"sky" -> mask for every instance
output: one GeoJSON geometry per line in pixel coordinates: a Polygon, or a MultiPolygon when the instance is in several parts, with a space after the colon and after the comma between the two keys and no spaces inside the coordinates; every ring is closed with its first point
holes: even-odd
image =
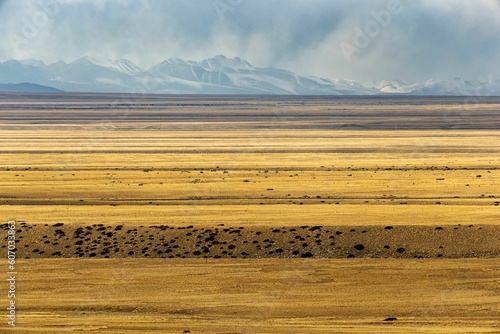
{"type": "Polygon", "coordinates": [[[127,58],[145,69],[169,58],[199,60],[221,54],[230,57],[240,57],[259,67],[273,67],[290,70],[299,74],[331,78],[344,78],[363,81],[400,79],[409,83],[433,78],[446,80],[458,77],[474,80],[491,76],[495,80],[500,79],[500,0],[241,0],[0,0],[0,61],[12,59],[35,59],[50,63],[62,60],[68,62],[84,56],[105,60],[127,58]]]}

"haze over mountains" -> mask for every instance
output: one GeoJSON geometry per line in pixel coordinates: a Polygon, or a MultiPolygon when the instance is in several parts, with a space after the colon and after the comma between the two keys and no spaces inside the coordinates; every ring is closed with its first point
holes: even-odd
{"type": "Polygon", "coordinates": [[[426,95],[482,96],[500,95],[500,80],[479,77],[477,81],[465,80],[458,78],[448,81],[432,79],[424,82],[406,83],[398,80],[369,82],[361,82],[345,79],[336,79],[297,75],[289,71],[272,68],[257,68],[241,58],[230,58],[220,55],[200,61],[188,61],[176,58],[166,60],[148,69],[143,69],[126,59],[104,62],[86,57],[67,63],[61,61],[47,65],[41,61],[29,59],[21,61],[11,60],[0,63],[0,87],[0,91],[22,91],[24,86],[29,91],[51,91],[51,88],[64,91],[83,92],[155,93],[196,94],[269,94],[292,95],[364,95],[387,94],[426,95]]]}
{"type": "Polygon", "coordinates": [[[44,86],[30,83],[20,83],[18,84],[0,84],[0,92],[26,92],[47,93],[51,93],[60,92],[62,91],[51,87],[44,86]]]}

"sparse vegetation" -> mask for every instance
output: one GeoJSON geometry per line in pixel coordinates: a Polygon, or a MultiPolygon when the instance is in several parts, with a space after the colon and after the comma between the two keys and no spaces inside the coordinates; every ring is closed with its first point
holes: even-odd
{"type": "Polygon", "coordinates": [[[26,222],[19,225],[17,250],[23,281],[21,296],[23,305],[30,305],[22,314],[22,330],[36,332],[41,325],[50,334],[65,331],[142,332],[246,332],[291,333],[302,327],[304,333],[349,331],[378,333],[419,331],[424,323],[428,332],[493,332],[499,305],[498,288],[489,283],[498,269],[498,220],[500,161],[498,99],[486,98],[467,119],[467,129],[453,129],[453,118],[435,117],[436,112],[453,114],[461,105],[457,98],[372,100],[356,99],[251,97],[247,99],[194,97],[188,106],[184,97],[148,96],[126,111],[108,108],[116,96],[67,96],[30,98],[29,102],[11,96],[0,102],[0,178],[1,182],[0,215],[26,222]],[[107,119],[114,111],[120,122],[107,119]]]}

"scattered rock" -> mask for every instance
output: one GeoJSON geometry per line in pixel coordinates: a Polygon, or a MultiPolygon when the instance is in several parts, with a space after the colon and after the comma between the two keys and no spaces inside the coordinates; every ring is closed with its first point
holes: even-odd
{"type": "Polygon", "coordinates": [[[355,249],[359,251],[361,251],[365,249],[365,246],[361,244],[358,244],[354,246],[355,249]]]}

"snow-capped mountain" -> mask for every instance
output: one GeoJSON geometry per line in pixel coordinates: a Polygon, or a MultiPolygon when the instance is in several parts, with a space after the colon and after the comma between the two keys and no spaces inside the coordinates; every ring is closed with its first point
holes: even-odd
{"type": "Polygon", "coordinates": [[[414,87],[413,87],[402,81],[398,80],[391,80],[393,81],[385,80],[381,80],[383,81],[379,81],[373,82],[371,87],[377,90],[382,93],[396,93],[403,94],[410,93],[414,87]]]}
{"type": "Polygon", "coordinates": [[[222,94],[265,94],[302,95],[364,95],[387,94],[428,95],[467,95],[471,96],[500,95],[500,80],[469,81],[457,78],[450,81],[431,80],[423,82],[409,84],[398,80],[364,83],[352,80],[338,78],[332,79],[298,75],[290,71],[272,68],[259,68],[240,58],[230,58],[220,55],[200,61],[188,61],[177,58],[168,59],[148,69],[143,69],[127,59],[102,61],[86,57],[67,63],[61,61],[47,65],[40,61],[29,59],[20,61],[11,60],[0,63],[0,83],[8,84],[29,83],[52,87],[65,91],[88,92],[157,93],[222,94]]]}
{"type": "Polygon", "coordinates": [[[490,79],[482,79],[477,81],[465,80],[459,78],[455,78],[452,80],[446,81],[434,79],[426,80],[428,81],[409,84],[398,80],[388,81],[386,80],[368,83],[365,85],[371,87],[381,93],[397,94],[420,95],[458,96],[496,96],[500,95],[500,80],[494,81],[490,79]]]}
{"type": "Polygon", "coordinates": [[[110,60],[103,62],[93,58],[85,57],[89,61],[97,65],[120,72],[128,74],[135,74],[143,72],[144,70],[132,62],[126,59],[110,60]]]}
{"type": "Polygon", "coordinates": [[[411,94],[420,95],[453,95],[458,96],[462,95],[477,96],[483,96],[500,95],[500,80],[495,81],[482,79],[481,81],[464,80],[460,78],[454,78],[453,80],[447,81],[442,81],[434,79],[425,82],[419,87],[415,87],[411,94]]]}

